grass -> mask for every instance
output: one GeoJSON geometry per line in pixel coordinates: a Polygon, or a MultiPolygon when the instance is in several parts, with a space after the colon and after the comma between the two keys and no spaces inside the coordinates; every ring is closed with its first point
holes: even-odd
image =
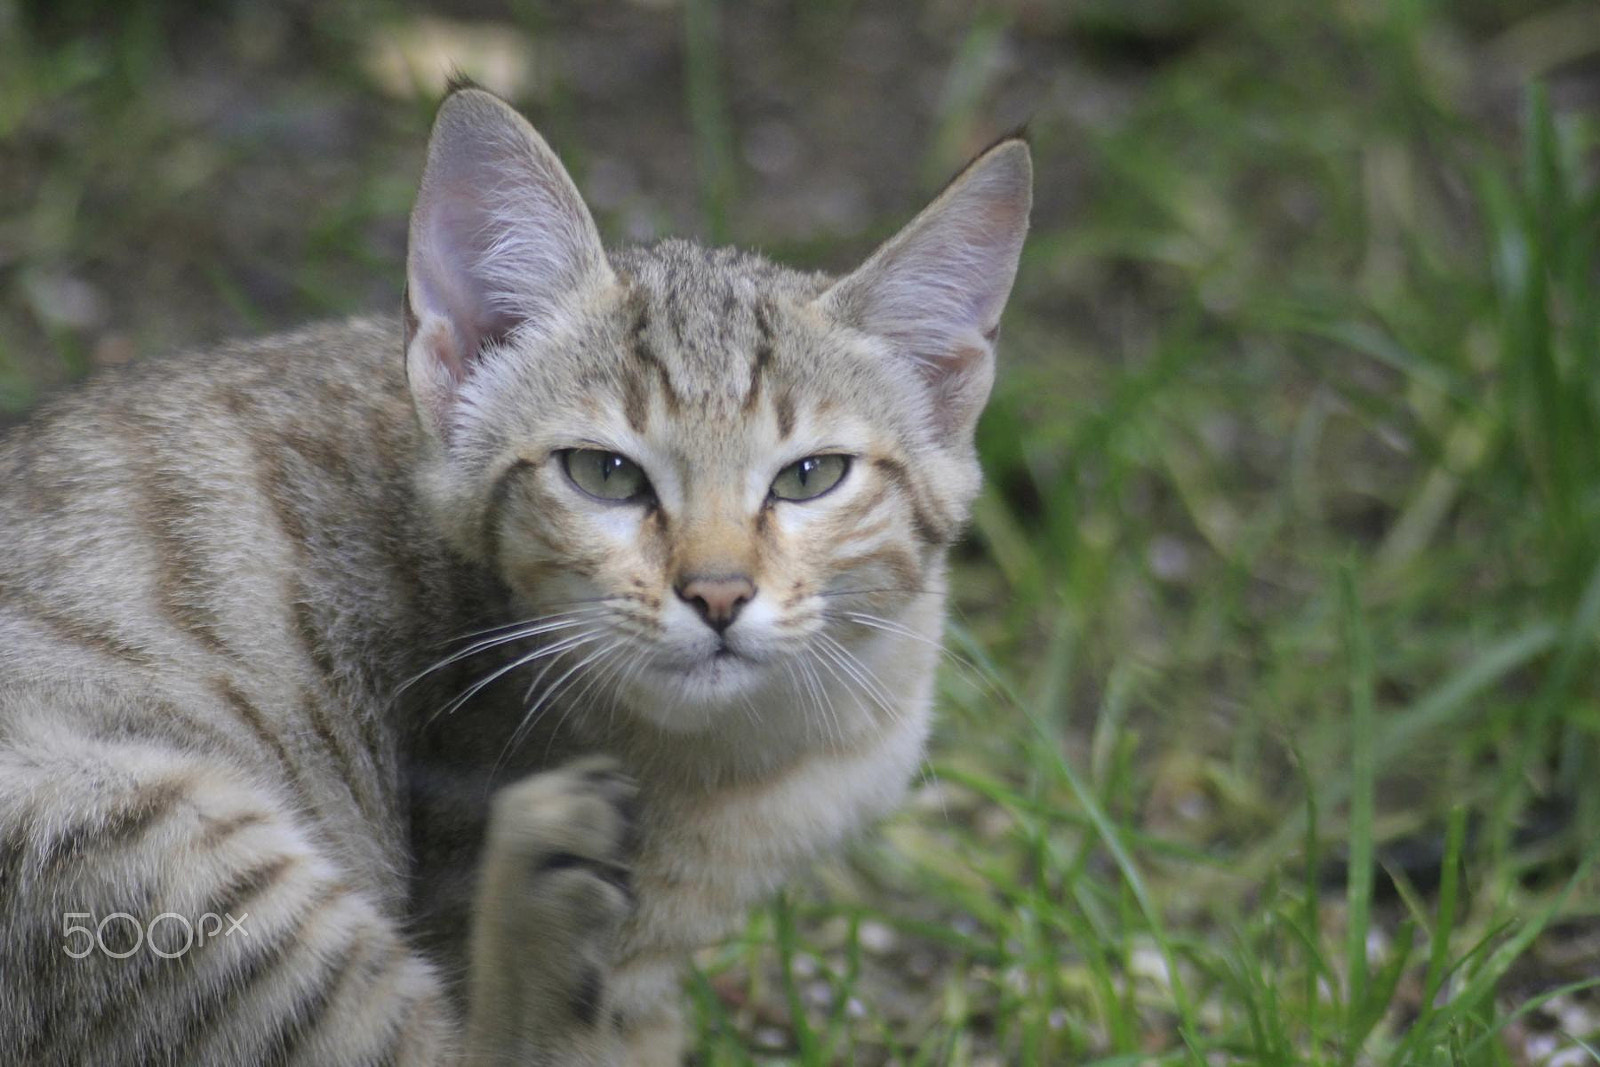
{"type": "MultiPolygon", "coordinates": [[[[958,562],[937,742],[905,813],[750,920],[744,935],[701,955],[686,985],[701,1063],[1515,1065],[1598,1057],[1595,1000],[1600,940],[1600,672],[1600,180],[1600,124],[1569,101],[1595,91],[1593,20],[1582,3],[1196,3],[996,5],[969,16],[932,3],[895,11],[901,31],[922,42],[926,77],[898,103],[925,134],[922,157],[878,161],[927,193],[1024,98],[1042,179],[1035,225],[1006,327],[1003,370],[979,435],[989,481],[958,562]]],[[[36,176],[0,202],[11,257],[0,264],[0,391],[12,408],[92,362],[94,331],[44,321],[29,280],[107,263],[180,223],[204,235],[205,191],[268,158],[268,145],[235,141],[219,156],[163,119],[157,60],[172,49],[159,4],[145,3],[126,42],[81,33],[1,38],[0,151],[36,176]],[[120,154],[154,175],[131,189],[105,178],[111,128],[120,154]],[[188,152],[188,179],[160,161],[188,152]],[[61,107],[81,125],[49,133],[61,107]]],[[[690,140],[687,202],[703,232],[838,266],[838,240],[750,223],[761,180],[740,154],[759,119],[740,101],[752,82],[826,108],[851,37],[879,7],[864,0],[804,3],[779,65],[737,35],[754,17],[710,0],[689,0],[656,22],[686,64],[667,112],[690,140]]],[[[407,209],[394,153],[420,136],[422,103],[388,106],[335,58],[366,8],[339,5],[311,53],[327,63],[300,91],[354,96],[381,132],[354,143],[299,252],[264,264],[206,243],[216,333],[366,306],[370,279],[394,279],[398,252],[380,241],[407,209]]],[[[604,117],[565,89],[552,105],[569,139],[604,117]]],[[[503,16],[534,36],[548,32],[548,14],[523,4],[503,16]]],[[[625,204],[602,221],[625,229],[625,204]]]]}

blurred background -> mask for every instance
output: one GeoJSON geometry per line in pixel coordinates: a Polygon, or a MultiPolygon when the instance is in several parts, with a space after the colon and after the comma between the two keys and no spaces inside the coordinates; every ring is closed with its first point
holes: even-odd
{"type": "Polygon", "coordinates": [[[755,247],[797,265],[845,269],[902,222],[975,150],[1026,122],[1038,157],[1036,218],[1005,328],[999,384],[980,431],[989,482],[958,563],[937,743],[906,812],[700,957],[685,983],[701,1064],[1572,1064],[1600,1061],[1600,663],[1600,5],[1588,0],[1015,0],[984,6],[945,0],[638,0],[623,2],[332,0],[0,0],[0,426],[96,368],[318,318],[398,308],[407,215],[433,109],[452,66],[517,103],[564,156],[611,241],[680,234],[755,247]]]}

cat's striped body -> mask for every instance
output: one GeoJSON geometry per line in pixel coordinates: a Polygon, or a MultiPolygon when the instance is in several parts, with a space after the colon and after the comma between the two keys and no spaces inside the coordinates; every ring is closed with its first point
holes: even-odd
{"type": "MultiPolygon", "coordinates": [[[[969,431],[988,381],[987,339],[1000,304],[979,301],[954,356],[931,407],[926,373],[894,369],[887,344],[907,329],[902,287],[930,227],[925,218],[838,286],[745,256],[674,243],[604,256],[554,156],[501,104],[469,91],[445,107],[416,216],[406,321],[348,323],[149,364],[91,383],[0,442],[0,1042],[30,1063],[435,1063],[455,1058],[556,1064],[672,1062],[676,965],[802,862],[894,804],[922,751],[943,595],[943,556],[976,486],[969,431]],[[593,501],[559,470],[572,448],[634,456],[650,500],[593,501]],[[785,462],[848,449],[849,475],[825,501],[774,504],[765,487],[785,462]],[[451,151],[495,177],[485,222],[465,218],[451,151]],[[238,923],[197,943],[184,934],[212,914],[238,923]],[[504,193],[514,166],[528,170],[526,203],[504,193]],[[538,239],[479,242],[494,228],[538,239]]],[[[1012,141],[929,209],[970,224],[963,187],[1007,208],[997,270],[1002,301],[1026,211],[1026,155],[1012,141]]]]}

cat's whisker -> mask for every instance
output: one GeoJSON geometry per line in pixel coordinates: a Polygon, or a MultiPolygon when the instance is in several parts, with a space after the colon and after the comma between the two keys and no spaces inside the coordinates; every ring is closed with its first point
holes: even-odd
{"type": "Polygon", "coordinates": [[[522,629],[478,642],[471,646],[455,652],[428,668],[415,678],[419,679],[441,669],[492,649],[542,635],[589,624],[595,620],[586,618],[575,618],[529,626],[522,629]]]}
{"type": "Polygon", "coordinates": [[[1004,692],[977,664],[951,650],[940,642],[893,621],[863,612],[848,611],[841,613],[829,613],[829,618],[840,619],[919,642],[934,649],[967,680],[991,695],[1006,699],[1004,692]]]}
{"type": "Polygon", "coordinates": [[[902,706],[892,698],[878,676],[867,664],[841,643],[830,639],[832,646],[842,665],[860,679],[864,689],[883,713],[885,718],[880,726],[880,733],[886,732],[888,726],[896,726],[904,721],[905,712],[902,706]]]}
{"type": "MultiPolygon", "coordinates": [[[[429,724],[442,713],[447,714],[452,713],[484,685],[504,675],[519,666],[543,656],[550,646],[540,646],[539,648],[516,659],[509,665],[493,673],[481,683],[470,686],[462,698],[457,698],[451,701],[442,712],[437,710],[428,720],[429,724]]],[[[540,634],[568,630],[584,625],[584,621],[574,621],[558,626],[552,626],[539,630],[540,634]]],[[[411,684],[428,674],[441,669],[450,664],[437,664],[406,684],[411,684]]],[[[498,642],[496,647],[535,635],[529,634],[522,634],[517,637],[498,642]]],[[[397,697],[404,689],[403,685],[396,693],[397,697]]],[[[457,659],[463,659],[468,657],[462,656],[457,659]]]]}
{"type": "Polygon", "coordinates": [[[890,722],[898,722],[902,715],[879,680],[862,661],[847,648],[829,635],[821,634],[819,638],[827,643],[817,647],[824,652],[855,680],[867,697],[882,711],[890,722]]]}
{"type": "MultiPolygon", "coordinates": [[[[504,762],[520,745],[537,722],[536,712],[541,704],[554,697],[564,680],[582,671],[584,667],[619,647],[618,643],[613,642],[590,655],[572,668],[558,680],[540,697],[540,701],[525,711],[523,718],[507,740],[490,771],[489,779],[493,779],[504,762]]],[[[536,687],[539,681],[559,659],[551,659],[532,684],[536,687]]],[[[530,688],[529,697],[534,691],[530,688]]],[[[591,673],[591,685],[594,678],[591,673]]]]}
{"type": "Polygon", "coordinates": [[[431,647],[444,647],[474,638],[563,618],[575,617],[584,614],[596,614],[606,609],[596,607],[543,614],[473,630],[437,642],[431,647]]]}
{"type": "MultiPolygon", "coordinates": [[[[618,671],[623,660],[621,656],[616,656],[600,670],[589,672],[589,676],[583,687],[570,698],[572,703],[577,704],[583,702],[591,692],[605,683],[618,671]]],[[[628,648],[628,642],[616,639],[607,649],[608,653],[628,648]]]]}
{"type": "MultiPolygon", "coordinates": [[[[822,649],[809,649],[813,654],[817,655],[818,660],[840,686],[848,693],[850,687],[846,680],[829,660],[821,655],[822,649]]],[[[832,716],[836,743],[843,745],[845,739],[844,728],[830,698],[830,712],[832,716]]]]}
{"type": "MultiPolygon", "coordinates": [[[[782,664],[789,687],[793,690],[797,699],[804,700],[808,695],[802,684],[795,665],[799,660],[784,660],[782,664]]],[[[809,736],[809,724],[807,726],[805,735],[809,736]]],[[[802,720],[808,722],[807,717],[803,715],[802,720]]]]}
{"type": "Polygon", "coordinates": [[[818,640],[825,642],[818,646],[818,652],[839,665],[861,689],[862,693],[889,715],[894,715],[893,701],[867,674],[863,664],[842,645],[825,633],[819,633],[818,640]]]}
{"type": "Polygon", "coordinates": [[[808,702],[813,710],[813,714],[807,714],[804,718],[807,728],[808,737],[811,724],[815,719],[819,735],[823,729],[821,704],[815,692],[812,679],[805,669],[805,661],[799,658],[796,662],[797,673],[803,681],[808,702]]]}
{"type": "Polygon", "coordinates": [[[575,605],[595,605],[629,600],[629,594],[603,594],[595,596],[556,601],[541,601],[541,607],[567,607],[575,605]]]}
{"type": "Polygon", "coordinates": [[[825,686],[815,669],[806,659],[802,658],[798,662],[801,669],[807,676],[818,718],[819,733],[825,729],[829,732],[823,735],[825,740],[833,731],[833,726],[837,724],[837,715],[825,686]]]}
{"type": "MultiPolygon", "coordinates": [[[[553,681],[538,697],[525,713],[525,719],[531,723],[532,717],[542,709],[547,709],[552,706],[564,689],[576,684],[574,680],[591,664],[615,651],[620,646],[619,642],[612,640],[600,648],[592,651],[553,681]]],[[[567,709],[562,718],[563,723],[576,705],[576,701],[569,701],[567,709]]]]}
{"type": "Polygon", "coordinates": [[[831,701],[825,701],[827,696],[823,682],[815,669],[807,659],[801,658],[797,662],[802,673],[806,676],[808,688],[812,694],[820,733],[824,741],[832,735],[831,708],[831,701]]]}
{"type": "Polygon", "coordinates": [[[867,625],[918,641],[943,650],[943,644],[899,622],[861,611],[847,610],[834,616],[867,625]]]}
{"type": "Polygon", "coordinates": [[[621,674],[612,686],[611,705],[607,723],[608,735],[614,731],[617,717],[620,712],[620,703],[623,691],[645,667],[651,658],[647,647],[639,647],[621,674]]]}
{"type": "Polygon", "coordinates": [[[516,659],[469,686],[466,690],[430,716],[426,725],[430,726],[438,717],[451,715],[484,688],[505,675],[538,659],[558,655],[562,652],[597,639],[601,636],[589,630],[584,633],[563,639],[553,645],[543,646],[516,659]]]}
{"type": "MultiPolygon", "coordinates": [[[[525,714],[523,723],[518,729],[518,734],[531,729],[538,719],[552,707],[557,696],[572,683],[571,679],[593,663],[621,647],[620,642],[613,641],[584,658],[556,680],[551,686],[525,714]]],[[[545,758],[548,759],[549,750],[561,728],[578,706],[577,700],[568,700],[566,708],[554,729],[550,732],[546,747],[545,758]]],[[[520,743],[514,733],[513,743],[520,743]]]]}
{"type": "Polygon", "coordinates": [[[977,665],[952,651],[939,640],[930,637],[898,622],[867,613],[856,611],[848,611],[830,616],[831,618],[842,619],[918,642],[937,651],[955,666],[972,671],[978,671],[977,665]]]}
{"type": "Polygon", "coordinates": [[[932,788],[940,806],[941,815],[945,822],[949,823],[951,819],[941,781],[931,760],[927,755],[923,755],[919,763],[920,785],[925,788],[932,788]]]}
{"type": "Polygon", "coordinates": [[[596,694],[596,703],[603,696],[609,697],[610,715],[608,722],[608,732],[614,722],[620,685],[624,676],[642,653],[637,647],[631,647],[624,643],[624,650],[628,655],[618,655],[611,669],[602,680],[599,687],[601,691],[596,694]]]}
{"type": "MultiPolygon", "coordinates": [[[[539,691],[542,681],[560,661],[559,658],[553,658],[543,666],[530,682],[522,698],[524,704],[534,699],[535,693],[539,691]]],[[[602,635],[597,631],[591,631],[592,635],[597,638],[602,635]]],[[[578,647],[574,645],[568,647],[578,647]]]]}
{"type": "Polygon", "coordinates": [[[879,676],[859,657],[846,647],[835,641],[834,644],[838,655],[862,677],[865,684],[879,706],[891,722],[898,723],[904,718],[904,709],[901,703],[893,698],[879,676]]]}
{"type": "Polygon", "coordinates": [[[746,718],[753,728],[759,725],[759,715],[755,706],[748,693],[741,693],[740,696],[743,710],[746,718]]]}
{"type": "Polygon", "coordinates": [[[451,665],[494,648],[544,634],[585,625],[594,620],[587,616],[561,618],[547,617],[539,622],[525,625],[521,629],[477,642],[467,648],[455,652],[401,683],[394,692],[396,696],[402,694],[412,686],[430,675],[451,665]]]}
{"type": "Polygon", "coordinates": [[[846,596],[855,596],[880,595],[894,593],[917,595],[937,594],[940,590],[917,587],[879,587],[860,589],[823,591],[809,594],[814,597],[827,598],[846,596]]]}
{"type": "Polygon", "coordinates": [[[470,685],[460,694],[430,715],[427,725],[431,726],[438,717],[453,715],[484,688],[510,672],[540,659],[556,656],[577,643],[584,643],[581,637],[565,638],[566,643],[544,646],[516,659],[470,685]]]}
{"type": "MultiPolygon", "coordinates": [[[[844,689],[846,693],[850,693],[850,683],[840,676],[832,661],[833,656],[824,656],[827,650],[826,645],[824,648],[814,649],[814,653],[818,660],[844,689]]],[[[834,723],[838,736],[838,744],[845,744],[845,726],[836,709],[834,715],[834,723]]]]}

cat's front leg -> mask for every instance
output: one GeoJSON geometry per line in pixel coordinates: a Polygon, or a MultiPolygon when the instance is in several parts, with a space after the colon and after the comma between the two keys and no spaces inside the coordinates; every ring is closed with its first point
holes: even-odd
{"type": "Polygon", "coordinates": [[[470,1064],[548,1064],[552,1067],[610,1067],[625,1062],[626,1054],[609,1001],[608,976],[619,929],[635,905],[629,877],[633,828],[629,810],[636,788],[609,757],[591,757],[529,777],[499,792],[494,799],[479,877],[472,934],[468,1056],[470,1064]]]}

